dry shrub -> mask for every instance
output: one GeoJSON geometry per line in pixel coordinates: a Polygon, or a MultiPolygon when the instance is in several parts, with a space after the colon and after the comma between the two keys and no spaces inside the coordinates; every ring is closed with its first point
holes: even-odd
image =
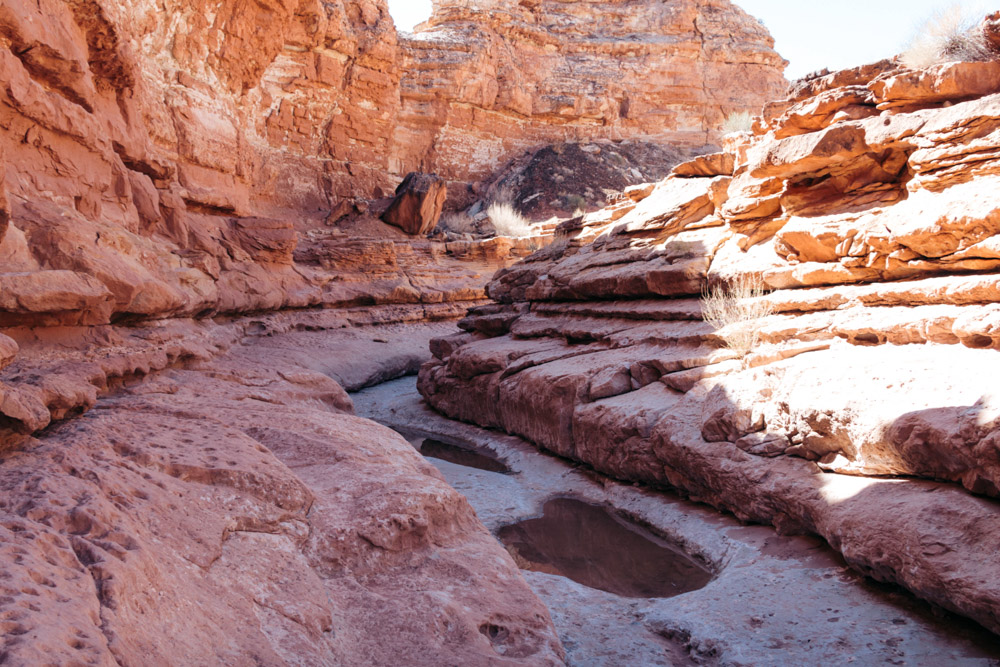
{"type": "Polygon", "coordinates": [[[517,197],[516,189],[513,183],[507,182],[495,189],[495,190],[488,200],[494,204],[512,204],[516,203],[517,197]]]}
{"type": "Polygon", "coordinates": [[[722,131],[727,134],[738,132],[744,132],[752,130],[753,122],[753,116],[749,111],[733,112],[727,116],[722,125],[722,131]]]}
{"type": "Polygon", "coordinates": [[[718,286],[704,293],[702,299],[702,318],[715,328],[717,333],[725,342],[728,348],[744,356],[758,345],[761,325],[760,320],[772,314],[774,306],[764,298],[767,292],[762,282],[756,278],[742,277],[725,286],[718,286]]]}
{"type": "Polygon", "coordinates": [[[958,4],[937,12],[923,24],[900,58],[905,66],[914,69],[922,69],[946,62],[961,61],[984,61],[993,59],[996,55],[989,46],[981,27],[982,13],[968,13],[958,4]]]}
{"type": "Polygon", "coordinates": [[[530,222],[521,215],[511,203],[494,202],[487,208],[487,214],[498,236],[504,236],[518,238],[532,236],[533,230],[530,222]]]}
{"type": "Polygon", "coordinates": [[[448,231],[459,234],[477,234],[478,230],[476,229],[475,220],[465,212],[448,212],[443,215],[439,223],[441,227],[448,231]]]}
{"type": "Polygon", "coordinates": [[[587,200],[583,196],[574,194],[565,197],[566,210],[573,210],[573,218],[585,214],[587,207],[587,200]]]}

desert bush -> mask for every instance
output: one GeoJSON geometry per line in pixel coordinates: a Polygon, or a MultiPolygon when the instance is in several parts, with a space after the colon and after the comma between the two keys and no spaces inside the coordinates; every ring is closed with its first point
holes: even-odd
{"type": "Polygon", "coordinates": [[[722,131],[727,134],[737,132],[751,131],[753,124],[753,117],[751,113],[747,111],[730,113],[724,121],[722,125],[722,131]]]}
{"type": "Polygon", "coordinates": [[[508,203],[494,202],[487,208],[487,215],[498,236],[505,236],[517,238],[531,236],[533,232],[530,222],[522,216],[512,204],[508,203]]]}
{"type": "Polygon", "coordinates": [[[566,208],[573,211],[574,216],[582,215],[586,211],[587,205],[587,199],[580,195],[575,194],[573,195],[569,195],[565,197],[566,208]]]}
{"type": "Polygon", "coordinates": [[[457,212],[448,212],[442,215],[439,225],[448,231],[459,234],[478,234],[474,219],[466,213],[462,211],[457,212]]]}
{"type": "Polygon", "coordinates": [[[718,334],[725,342],[728,348],[744,356],[757,346],[759,339],[761,320],[773,313],[773,305],[763,297],[768,293],[762,282],[754,278],[740,278],[727,285],[719,286],[705,291],[702,298],[702,318],[715,328],[718,334]]]}
{"type": "Polygon", "coordinates": [[[945,62],[960,61],[983,61],[993,59],[996,55],[989,46],[983,33],[981,23],[981,13],[969,13],[957,4],[949,8],[937,12],[923,24],[900,58],[905,66],[915,69],[921,69],[945,62]]]}
{"type": "Polygon", "coordinates": [[[516,188],[514,184],[510,182],[506,182],[494,190],[488,201],[492,204],[515,204],[518,198],[516,188]]]}

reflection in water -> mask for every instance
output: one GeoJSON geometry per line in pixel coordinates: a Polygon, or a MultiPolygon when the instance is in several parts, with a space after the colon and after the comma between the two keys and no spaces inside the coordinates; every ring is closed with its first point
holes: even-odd
{"type": "Polygon", "coordinates": [[[545,503],[543,517],[528,520],[502,528],[498,535],[521,568],[564,576],[589,587],[632,598],[666,598],[702,588],[712,580],[712,573],[679,550],[646,530],[611,513],[605,508],[569,498],[558,498],[545,503]]]}
{"type": "Polygon", "coordinates": [[[417,449],[425,456],[460,465],[498,473],[509,473],[510,469],[502,461],[480,452],[460,447],[433,439],[424,439],[417,449]]]}
{"type": "Polygon", "coordinates": [[[467,447],[455,445],[436,439],[426,438],[415,431],[403,428],[394,429],[425,457],[446,461],[454,464],[497,473],[508,474],[512,472],[505,462],[487,449],[477,449],[472,446],[467,447]]]}

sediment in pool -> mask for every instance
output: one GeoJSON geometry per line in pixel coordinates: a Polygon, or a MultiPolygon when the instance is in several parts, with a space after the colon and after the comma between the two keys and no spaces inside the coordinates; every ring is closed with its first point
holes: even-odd
{"type": "Polygon", "coordinates": [[[573,498],[554,498],[545,503],[543,515],[500,528],[498,537],[522,569],[564,576],[586,586],[630,598],[667,598],[702,588],[712,580],[713,573],[674,545],[603,506],[590,504],[573,498]]]}

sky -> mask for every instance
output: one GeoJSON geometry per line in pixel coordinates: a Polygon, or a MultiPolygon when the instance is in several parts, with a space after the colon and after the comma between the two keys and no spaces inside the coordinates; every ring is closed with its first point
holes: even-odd
{"type": "MultiPolygon", "coordinates": [[[[936,12],[958,5],[970,11],[986,11],[982,0],[791,0],[736,0],[736,4],[752,15],[762,20],[776,40],[776,50],[790,62],[786,75],[789,79],[796,79],[808,73],[825,68],[835,70],[876,61],[901,52],[922,24],[936,12]]],[[[400,30],[411,30],[413,26],[429,17],[431,10],[431,0],[388,0],[390,12],[400,30]]]]}
{"type": "Polygon", "coordinates": [[[389,10],[396,24],[398,30],[411,31],[415,25],[429,18],[432,11],[432,5],[431,0],[388,0],[389,10]]]}

